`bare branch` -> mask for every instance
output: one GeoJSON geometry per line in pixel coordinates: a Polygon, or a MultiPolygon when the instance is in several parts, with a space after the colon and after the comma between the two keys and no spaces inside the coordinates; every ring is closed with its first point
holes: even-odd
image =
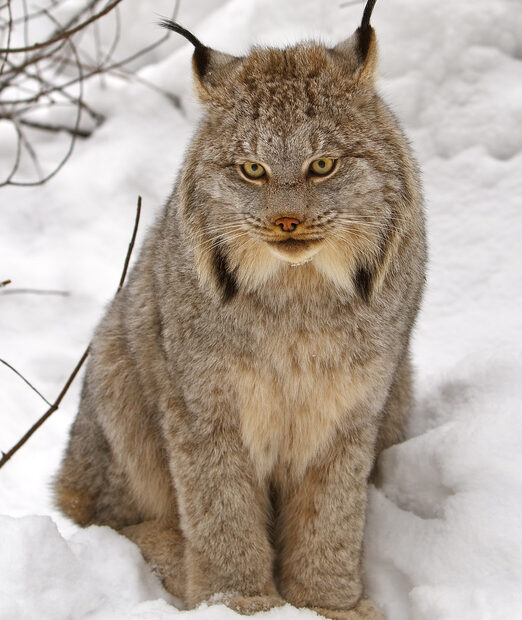
{"type": "MultiPolygon", "coordinates": [[[[119,60],[114,59],[121,32],[119,0],[82,0],[73,14],[60,24],[54,14],[56,8],[64,5],[64,0],[47,0],[47,7],[28,10],[29,0],[22,0],[18,6],[11,0],[0,0],[0,11],[5,11],[4,17],[0,16],[0,45],[8,46],[0,51],[0,118],[10,122],[15,132],[15,141],[12,147],[12,166],[6,178],[0,180],[0,185],[31,186],[41,185],[58,173],[72,155],[77,138],[87,138],[105,118],[89,106],[83,98],[85,80],[109,73],[120,79],[138,82],[166,97],[176,107],[181,110],[180,97],[125,69],[134,61],[158,47],[168,39],[170,32],[134,53],[119,60]],[[61,140],[67,140],[62,159],[49,172],[40,165],[35,132],[40,130],[62,134],[61,140]],[[77,109],[73,126],[66,122],[54,122],[32,115],[33,111],[62,105],[77,109]],[[43,43],[29,44],[30,20],[43,17],[53,22],[53,30],[43,43]],[[114,34],[107,48],[102,49],[97,20],[112,11],[114,18],[114,34]],[[88,35],[90,25],[95,42],[95,57],[91,58],[87,51],[78,47],[82,35],[88,35]],[[23,40],[24,47],[13,48],[10,44],[17,39],[23,40]],[[88,124],[84,123],[80,112],[86,112],[90,117],[88,124]],[[26,162],[32,163],[28,177],[25,166],[26,162]],[[19,24],[19,31],[15,32],[15,24],[19,24]]],[[[176,18],[181,0],[175,0],[171,19],[176,18]]]]}
{"type": "Polygon", "coordinates": [[[52,37],[46,41],[29,46],[14,48],[0,48],[0,53],[17,53],[34,51],[46,47],[69,37],[87,26],[108,13],[119,4],[123,0],[114,0],[101,11],[72,29],[64,31],[52,37]]]}
{"type": "MultiPolygon", "coordinates": [[[[30,438],[58,408],[89,354],[90,348],[90,344],[82,355],[58,396],[54,402],[49,408],[12,448],[6,453],[3,452],[0,460],[0,468],[2,468],[11,458],[30,438]]],[[[137,205],[136,216],[132,236],[128,248],[121,277],[116,294],[120,291],[124,284],[133,248],[135,243],[141,212],[141,197],[139,195],[137,205]]],[[[22,375],[7,363],[5,364],[15,372],[38,393],[39,393],[22,375]]]]}

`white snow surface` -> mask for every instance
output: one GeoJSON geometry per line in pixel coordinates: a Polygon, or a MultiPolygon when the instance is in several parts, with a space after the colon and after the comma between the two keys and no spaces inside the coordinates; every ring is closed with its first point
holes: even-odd
{"type": "MultiPolygon", "coordinates": [[[[407,441],[386,451],[379,460],[379,485],[370,487],[364,566],[367,591],[392,620],[519,620],[522,616],[522,371],[521,355],[522,123],[522,14],[520,0],[380,0],[372,20],[380,42],[380,90],[401,119],[422,167],[425,187],[430,253],[427,288],[413,343],[417,398],[407,441]]],[[[144,211],[138,243],[168,194],[200,112],[192,94],[189,44],[171,41],[148,58],[139,75],[181,96],[183,112],[150,88],[109,78],[89,85],[86,100],[108,118],[89,140],[79,141],[73,157],[59,175],[43,187],[0,189],[0,280],[12,279],[12,287],[68,290],[68,297],[0,293],[0,355],[22,372],[52,401],[88,343],[93,328],[116,288],[133,224],[137,196],[142,194],[144,211]]],[[[76,528],[53,508],[50,487],[78,404],[80,381],[76,381],[60,408],[0,473],[0,619],[166,619],[182,614],[193,620],[231,618],[237,615],[222,605],[204,606],[192,611],[179,611],[134,545],[107,527],[76,528]]],[[[207,44],[240,55],[255,43],[285,45],[308,37],[334,44],[352,33],[359,21],[363,6],[305,0],[196,0],[182,4],[178,18],[207,44]]],[[[0,447],[6,452],[47,406],[13,374],[0,365],[0,447]]],[[[122,34],[127,53],[144,45],[144,30],[156,36],[149,24],[170,10],[167,2],[128,0],[121,5],[128,28],[122,34]]],[[[7,170],[12,152],[8,128],[0,124],[0,171],[7,170]]],[[[274,619],[315,617],[315,613],[286,606],[264,614],[274,619]]],[[[49,162],[60,156],[59,148],[47,135],[41,138],[49,162]]]]}

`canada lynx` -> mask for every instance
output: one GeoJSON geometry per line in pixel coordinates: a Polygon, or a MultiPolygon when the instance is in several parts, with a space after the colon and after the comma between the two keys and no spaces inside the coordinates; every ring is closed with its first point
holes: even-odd
{"type": "Polygon", "coordinates": [[[242,59],[209,49],[177,24],[163,24],[187,37],[195,47],[193,64],[196,88],[206,113],[186,155],[175,190],[152,230],[124,289],[116,297],[94,335],[79,411],[55,486],[58,507],[79,524],[107,524],[130,536],[160,573],[168,590],[193,607],[206,600],[219,600],[246,615],[285,603],[312,608],[329,618],[366,619],[382,617],[372,603],[362,597],[361,558],[368,478],[378,452],[400,439],[410,402],[409,338],[424,284],[425,248],[421,190],[416,166],[396,119],[375,92],[376,41],[369,20],[374,1],[369,0],[362,23],[353,36],[331,49],[309,42],[282,50],[255,48],[242,59]]]}

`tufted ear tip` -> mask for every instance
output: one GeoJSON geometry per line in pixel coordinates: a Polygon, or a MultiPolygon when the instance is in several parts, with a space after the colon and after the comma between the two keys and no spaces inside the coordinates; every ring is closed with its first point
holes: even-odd
{"type": "Polygon", "coordinates": [[[342,57],[347,70],[353,75],[357,82],[374,79],[377,63],[377,42],[375,32],[370,24],[370,20],[376,0],[368,0],[363,13],[361,24],[352,36],[338,44],[333,50],[342,57]]]}
{"type": "Polygon", "coordinates": [[[157,23],[162,27],[177,33],[181,35],[189,41],[196,49],[200,47],[204,47],[197,37],[190,32],[179,24],[169,19],[164,18],[157,23]]]}
{"type": "Polygon", "coordinates": [[[202,44],[198,38],[185,28],[169,19],[163,19],[158,23],[163,27],[175,32],[181,35],[194,45],[193,64],[197,95],[204,101],[211,100],[213,91],[218,88],[231,70],[240,63],[242,59],[237,57],[214,50],[202,44]]]}
{"type": "Polygon", "coordinates": [[[362,27],[357,30],[357,34],[359,42],[359,56],[361,64],[358,81],[370,80],[374,80],[377,67],[378,53],[378,48],[376,35],[374,30],[370,25],[367,30],[363,30],[362,27]]]}
{"type": "Polygon", "coordinates": [[[360,28],[363,29],[367,28],[371,28],[370,23],[371,16],[376,2],[376,0],[368,0],[364,10],[360,28]]]}
{"type": "Polygon", "coordinates": [[[211,50],[201,43],[201,41],[192,33],[177,23],[169,19],[162,19],[159,23],[160,26],[181,35],[191,43],[194,47],[194,60],[196,72],[202,77],[206,72],[209,61],[209,57],[211,50]]]}
{"type": "Polygon", "coordinates": [[[362,63],[366,62],[371,53],[376,54],[376,41],[375,32],[370,23],[371,16],[376,2],[376,0],[368,0],[364,10],[360,26],[357,30],[358,46],[358,51],[362,63]]]}

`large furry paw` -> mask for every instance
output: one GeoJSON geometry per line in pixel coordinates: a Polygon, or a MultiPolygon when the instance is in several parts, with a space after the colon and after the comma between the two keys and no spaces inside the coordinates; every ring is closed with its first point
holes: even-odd
{"type": "Polygon", "coordinates": [[[371,601],[367,599],[361,599],[355,607],[349,610],[333,610],[321,608],[311,608],[322,616],[331,620],[385,620],[385,617],[371,601]]]}
{"type": "Polygon", "coordinates": [[[229,597],[225,597],[222,601],[225,605],[242,615],[252,615],[261,611],[267,611],[275,607],[286,605],[286,601],[277,596],[269,596],[265,595],[251,596],[234,595],[229,597]]]}

